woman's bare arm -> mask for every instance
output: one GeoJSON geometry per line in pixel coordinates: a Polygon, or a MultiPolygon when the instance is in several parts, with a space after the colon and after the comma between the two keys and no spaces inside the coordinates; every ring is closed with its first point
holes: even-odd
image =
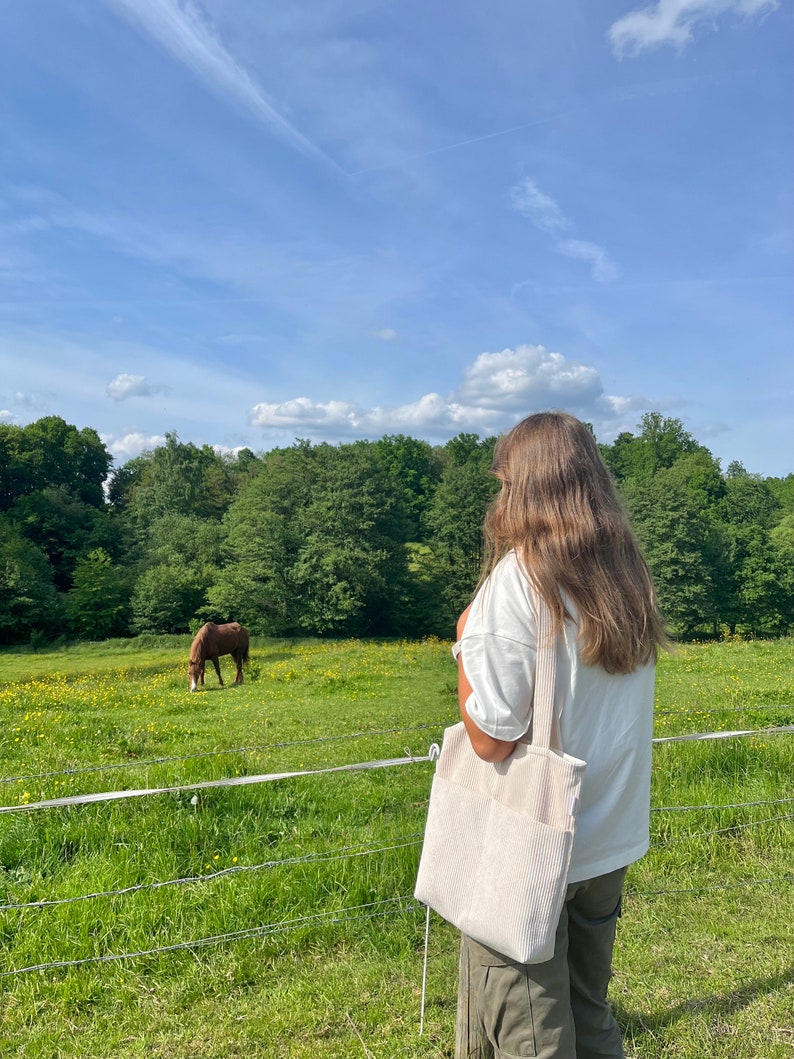
{"type": "MultiPolygon", "coordinates": [[[[482,731],[468,714],[465,704],[472,693],[472,689],[464,670],[461,651],[458,657],[458,698],[461,717],[475,753],[481,758],[490,762],[496,762],[504,760],[512,753],[518,741],[506,741],[497,739],[482,731]]],[[[457,637],[459,641],[462,637],[471,604],[460,616],[457,625],[457,637]]]]}

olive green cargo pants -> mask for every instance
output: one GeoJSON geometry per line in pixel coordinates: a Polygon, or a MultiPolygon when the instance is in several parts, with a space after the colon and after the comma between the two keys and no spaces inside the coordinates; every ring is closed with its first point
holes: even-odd
{"type": "Polygon", "coordinates": [[[461,950],[456,1051],[456,1059],[617,1059],[624,1056],[620,1031],[612,1015],[606,996],[611,973],[613,947],[626,868],[602,876],[570,885],[556,934],[555,953],[551,960],[537,964],[520,964],[463,936],[461,950]]]}

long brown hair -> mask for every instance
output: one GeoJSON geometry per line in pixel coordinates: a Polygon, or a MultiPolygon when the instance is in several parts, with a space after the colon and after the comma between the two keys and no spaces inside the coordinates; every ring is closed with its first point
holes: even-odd
{"type": "Polygon", "coordinates": [[[611,673],[627,673],[654,659],[668,642],[656,601],[652,578],[611,477],[590,430],[579,420],[564,412],[544,412],[530,415],[497,441],[491,470],[503,483],[487,512],[484,528],[486,554],[484,577],[514,548],[524,571],[551,610],[556,628],[560,629],[567,614],[562,593],[568,596],[577,610],[583,662],[602,666],[611,673]]]}

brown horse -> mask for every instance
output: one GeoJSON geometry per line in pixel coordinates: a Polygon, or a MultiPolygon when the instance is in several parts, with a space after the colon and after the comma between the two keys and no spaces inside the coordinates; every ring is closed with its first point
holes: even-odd
{"type": "Polygon", "coordinates": [[[218,659],[220,655],[230,654],[236,662],[235,683],[243,683],[242,665],[249,660],[249,631],[237,622],[219,625],[208,621],[199,631],[192,642],[188,669],[190,692],[195,691],[199,683],[204,686],[205,664],[208,659],[213,663],[220,686],[224,686],[218,659]]]}

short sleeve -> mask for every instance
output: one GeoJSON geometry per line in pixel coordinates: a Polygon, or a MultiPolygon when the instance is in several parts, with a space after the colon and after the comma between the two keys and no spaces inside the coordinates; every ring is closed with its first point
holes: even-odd
{"type": "Polygon", "coordinates": [[[493,738],[509,741],[517,740],[527,733],[531,720],[536,658],[537,613],[532,589],[512,552],[501,561],[477,593],[471,607],[463,634],[452,651],[459,654],[472,692],[465,704],[467,712],[478,727],[493,738]]]}

